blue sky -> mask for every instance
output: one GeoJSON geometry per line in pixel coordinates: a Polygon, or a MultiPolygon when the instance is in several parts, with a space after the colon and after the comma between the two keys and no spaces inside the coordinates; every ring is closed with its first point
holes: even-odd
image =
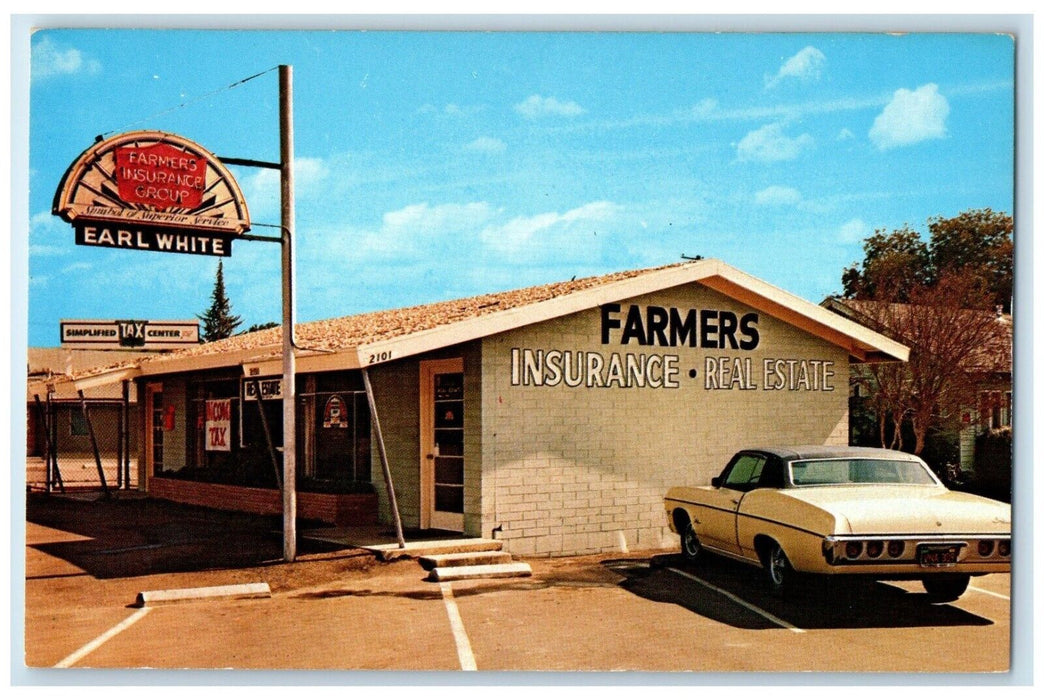
{"type": "MultiPolygon", "coordinates": [[[[1000,34],[807,34],[217,31],[49,29],[36,32],[31,39],[28,344],[57,346],[60,318],[192,319],[208,307],[217,258],[75,246],[71,227],[49,212],[63,170],[99,135],[150,128],[177,133],[224,157],[278,160],[278,64],[291,64],[294,72],[298,318],[302,321],[435,301],[676,261],[683,255],[715,257],[814,302],[839,291],[842,268],[862,258],[861,241],[875,230],[911,225],[926,234],[926,219],[985,207],[1012,213],[1014,192],[1014,42],[1000,34]]],[[[224,261],[228,296],[246,325],[280,319],[278,245],[240,241],[224,261]]],[[[258,235],[274,234],[260,225],[279,223],[278,184],[273,172],[234,167],[258,235]]]]}

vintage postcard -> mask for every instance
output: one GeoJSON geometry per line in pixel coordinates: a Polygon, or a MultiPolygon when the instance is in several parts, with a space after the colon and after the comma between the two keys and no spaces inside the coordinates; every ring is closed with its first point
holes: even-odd
{"type": "Polygon", "coordinates": [[[987,23],[948,30],[723,31],[683,21],[672,30],[555,30],[461,23],[425,29],[371,27],[344,20],[300,28],[39,27],[29,37],[24,619],[23,678],[62,685],[74,670],[425,672],[488,672],[488,683],[515,683],[507,672],[657,672],[666,683],[728,682],[736,673],[987,674],[1003,683],[1013,673],[1012,550],[1029,553],[1013,534],[1013,324],[1019,35],[987,23]]]}

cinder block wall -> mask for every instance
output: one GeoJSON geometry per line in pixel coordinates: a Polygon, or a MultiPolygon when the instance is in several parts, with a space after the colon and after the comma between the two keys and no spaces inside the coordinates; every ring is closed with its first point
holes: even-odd
{"type": "MultiPolygon", "coordinates": [[[[420,363],[425,360],[462,358],[464,369],[464,426],[465,434],[464,533],[473,536],[490,535],[489,529],[484,530],[481,506],[482,485],[481,343],[474,342],[452,347],[418,357],[378,366],[371,371],[371,380],[376,400],[397,502],[404,527],[419,528],[421,511],[420,476],[420,363]]],[[[378,495],[380,522],[389,524],[393,522],[375,435],[371,442],[371,480],[378,495]]]]}
{"type": "MultiPolygon", "coordinates": [[[[482,354],[482,532],[487,533],[499,525],[507,549],[517,554],[575,554],[674,546],[678,540],[667,528],[662,503],[665,490],[675,484],[708,484],[737,449],[764,444],[848,444],[848,356],[842,349],[761,312],[758,322],[759,344],[755,350],[620,345],[618,332],[606,346],[601,343],[601,314],[599,308],[485,339],[482,354]],[[607,359],[612,353],[654,354],[678,356],[678,388],[512,386],[512,349],[598,352],[607,359]],[[764,361],[770,359],[800,359],[832,362],[831,391],[798,389],[769,390],[764,387],[764,361]],[[707,389],[705,373],[707,356],[750,359],[753,389],[707,389]]],[[[695,283],[621,303],[624,313],[629,305],[728,310],[740,316],[754,310],[695,283]]]]}

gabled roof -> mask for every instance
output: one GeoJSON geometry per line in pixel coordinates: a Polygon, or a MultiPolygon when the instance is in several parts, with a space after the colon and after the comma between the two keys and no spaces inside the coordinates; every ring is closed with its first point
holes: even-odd
{"type": "MultiPolygon", "coordinates": [[[[909,349],[891,339],[716,260],[701,260],[661,267],[622,272],[418,306],[298,324],[296,328],[297,370],[301,372],[356,368],[373,365],[372,356],[386,362],[469,341],[635,297],[695,282],[846,349],[853,361],[906,361],[909,349]]],[[[281,373],[281,328],[275,327],[144,359],[136,364],[140,375],[148,376],[243,365],[257,368],[262,376],[281,373]]]]}

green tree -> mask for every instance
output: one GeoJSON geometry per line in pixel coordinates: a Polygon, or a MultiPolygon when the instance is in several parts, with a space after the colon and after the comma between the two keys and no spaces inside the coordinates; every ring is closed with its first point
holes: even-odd
{"type": "Polygon", "coordinates": [[[845,298],[885,300],[900,302],[908,302],[912,291],[927,284],[931,277],[931,256],[928,246],[922,241],[919,233],[907,226],[889,233],[879,229],[864,241],[864,259],[861,265],[844,269],[842,277],[845,298]]]}
{"type": "Polygon", "coordinates": [[[845,269],[842,275],[843,297],[851,299],[909,303],[913,292],[937,285],[944,277],[956,275],[969,280],[985,292],[990,303],[1010,312],[1013,286],[1013,218],[1008,214],[982,209],[963,212],[954,217],[935,217],[928,220],[929,241],[925,244],[919,232],[907,226],[891,231],[877,230],[864,241],[864,260],[845,269]]]}
{"type": "Polygon", "coordinates": [[[242,318],[231,313],[231,303],[226,294],[224,282],[222,261],[219,260],[214,287],[211,296],[211,306],[202,314],[197,316],[203,323],[202,341],[210,342],[227,338],[233,335],[242,322],[242,318]]]}
{"type": "Polygon", "coordinates": [[[947,273],[964,273],[976,278],[992,300],[994,305],[1003,307],[1004,311],[1010,311],[1013,291],[1013,220],[1010,215],[984,209],[964,212],[953,218],[937,217],[929,221],[931,264],[937,280],[947,273]]]}

